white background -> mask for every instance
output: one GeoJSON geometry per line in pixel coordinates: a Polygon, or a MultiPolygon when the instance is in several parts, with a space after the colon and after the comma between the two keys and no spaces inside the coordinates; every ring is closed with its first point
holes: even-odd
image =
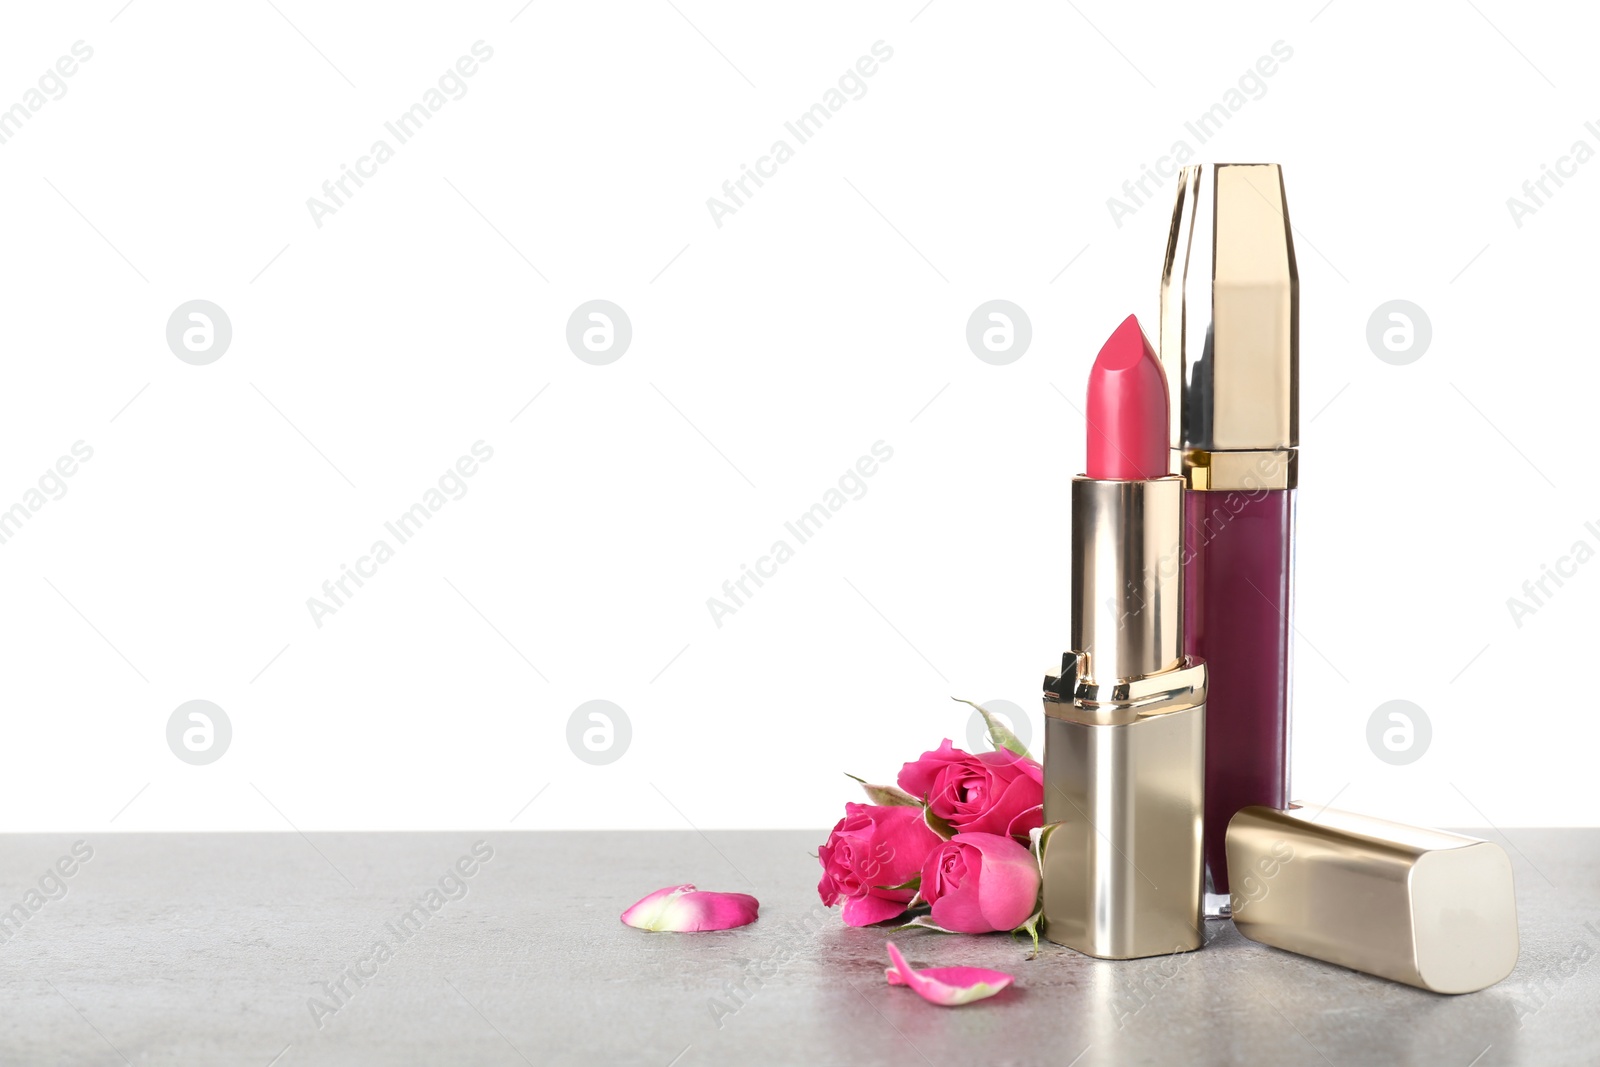
{"type": "Polygon", "coordinates": [[[602,4],[340,5],[100,0],[8,8],[0,38],[0,107],[14,104],[79,39],[94,55],[0,150],[5,388],[0,389],[0,508],[12,505],[79,439],[95,454],[0,550],[6,730],[0,748],[0,830],[822,827],[854,793],[842,770],[881,780],[968,722],[952,695],[1022,705],[1039,739],[1038,680],[1067,644],[1067,482],[1083,463],[1079,395],[1098,344],[1130,310],[1153,332],[1171,184],[1117,226],[1106,201],[1183,138],[1200,159],[1283,163],[1302,282],[1302,435],[1294,757],[1299,797],[1434,825],[1577,825],[1600,821],[1592,665],[1600,563],[1586,565],[1518,628],[1505,602],[1600,522],[1593,468],[1596,161],[1516,227],[1505,201],[1582,138],[1600,150],[1591,11],[1506,3],[978,4],[602,4]],[[894,458],[736,614],[714,626],[707,602],[880,439],[894,458]],[[347,605],[316,627],[306,605],[480,439],[495,456],[347,605]],[[320,229],[305,205],[481,39],[494,57],[320,229]],[[880,41],[894,50],[866,87],[719,229],[705,205],[880,41]],[[591,767],[567,748],[567,717],[589,699],[614,700],[632,720],[632,745],[615,763],[591,767]],[[1372,710],[1397,697],[1418,703],[1434,727],[1429,751],[1408,767],[1381,763],[1365,740],[1372,710]],[[1008,367],[980,363],[963,336],[974,307],[1001,297],[1031,316],[1032,346],[1008,367]],[[626,309],[634,341],[611,366],[581,363],[564,343],[568,315],[594,297],[626,309]],[[235,336],[216,363],[191,367],[166,347],[167,316],[197,297],[225,308],[235,336]],[[225,708],[234,738],[217,763],[190,767],[166,747],[167,717],[191,698],[225,708]],[[1396,297],[1426,309],[1434,340],[1410,366],[1381,363],[1364,339],[1369,314],[1396,297]],[[1205,146],[1184,131],[1281,40],[1293,55],[1205,146]]]}

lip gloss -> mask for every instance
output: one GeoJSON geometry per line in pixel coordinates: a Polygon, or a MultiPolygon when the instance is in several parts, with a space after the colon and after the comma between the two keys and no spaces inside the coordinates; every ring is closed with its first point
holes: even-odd
{"type": "Polygon", "coordinates": [[[1294,510],[1298,438],[1298,278],[1279,166],[1220,164],[1183,167],[1164,266],[1161,296],[1161,357],[1173,393],[1168,437],[1185,485],[1185,652],[1205,660],[1209,671],[1205,779],[1206,915],[1216,918],[1230,914],[1225,840],[1229,820],[1244,806],[1288,807],[1294,510]]]}
{"type": "Polygon", "coordinates": [[[1059,674],[1045,678],[1044,826],[1042,841],[1044,937],[1094,957],[1126,959],[1193,950],[1203,944],[1201,824],[1206,704],[1206,666],[1183,653],[1182,554],[1183,479],[1168,474],[1168,380],[1132,315],[1106,341],[1091,372],[1087,393],[1087,472],[1071,482],[1071,645],[1059,674]]]}

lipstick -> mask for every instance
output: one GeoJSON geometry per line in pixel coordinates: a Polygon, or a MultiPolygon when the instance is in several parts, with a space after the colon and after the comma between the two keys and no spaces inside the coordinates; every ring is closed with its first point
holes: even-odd
{"type": "Polygon", "coordinates": [[[1088,435],[1086,454],[1086,477],[1098,480],[1146,480],[1165,476],[1170,472],[1167,439],[1170,407],[1165,371],[1144,336],[1135,316],[1130,315],[1112,334],[1097,357],[1088,382],[1086,416],[1088,435]]]}
{"type": "Polygon", "coordinates": [[[1173,392],[1168,439],[1185,485],[1184,652],[1203,659],[1209,671],[1205,782],[1206,913],[1215,917],[1230,913],[1225,831],[1234,814],[1250,804],[1283,810],[1289,801],[1291,603],[1298,434],[1298,279],[1280,169],[1276,164],[1186,166],[1181,172],[1161,286],[1161,357],[1173,392]]]}
{"type": "Polygon", "coordinates": [[[1201,946],[1202,831],[1206,666],[1183,652],[1182,558],[1184,480],[1167,472],[1168,387],[1162,366],[1131,315],[1108,339],[1091,370],[1087,393],[1088,471],[1071,482],[1071,650],[1063,655],[1061,673],[1045,677],[1044,829],[1041,842],[1044,877],[1044,936],[1093,957],[1125,959],[1192,950],[1201,946]]]}

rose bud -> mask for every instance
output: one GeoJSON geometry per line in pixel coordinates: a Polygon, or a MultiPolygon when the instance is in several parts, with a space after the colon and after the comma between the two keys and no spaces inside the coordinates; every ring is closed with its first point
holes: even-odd
{"type": "Polygon", "coordinates": [[[924,753],[918,760],[905,764],[898,777],[898,785],[913,796],[926,802],[931,815],[947,823],[957,833],[984,833],[1006,835],[1026,840],[1030,830],[1042,825],[1043,777],[1039,762],[1002,750],[974,755],[954,748],[946,738],[938,750],[924,753]]]}
{"type": "Polygon", "coordinates": [[[823,874],[817,889],[823,903],[829,907],[844,900],[843,919],[848,925],[860,927],[887,920],[903,914],[916,892],[915,885],[906,886],[917,877],[930,851],[942,840],[925,822],[921,806],[886,806],[846,803],[846,815],[835,826],[827,842],[818,849],[823,874]]]}
{"type": "Polygon", "coordinates": [[[921,896],[931,907],[930,920],[940,928],[957,933],[980,933],[1015,930],[1036,912],[1041,880],[1038,865],[1030,851],[1007,836],[983,833],[959,834],[939,846],[925,861],[921,877],[921,896]]]}

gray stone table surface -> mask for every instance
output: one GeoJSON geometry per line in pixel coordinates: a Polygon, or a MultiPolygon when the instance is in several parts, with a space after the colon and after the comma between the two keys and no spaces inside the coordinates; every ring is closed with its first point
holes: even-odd
{"type": "Polygon", "coordinates": [[[1476,995],[1443,997],[1246,942],[1228,923],[1211,923],[1208,947],[1184,956],[1121,963],[1096,961],[1046,943],[1035,959],[1024,940],[847,928],[816,899],[818,832],[529,832],[0,835],[0,1064],[560,1064],[694,1067],[701,1064],[1094,1065],[1148,1063],[1313,1065],[1424,1064],[1463,1066],[1600,1064],[1600,830],[1508,830],[1517,886],[1523,950],[1508,980],[1476,995]],[[620,925],[619,912],[646,892],[678,882],[757,895],[762,918],[740,931],[654,935],[620,925]],[[893,937],[916,966],[971,964],[1014,972],[1017,985],[986,1003],[943,1010],[884,982],[885,940],[893,937]]]}

